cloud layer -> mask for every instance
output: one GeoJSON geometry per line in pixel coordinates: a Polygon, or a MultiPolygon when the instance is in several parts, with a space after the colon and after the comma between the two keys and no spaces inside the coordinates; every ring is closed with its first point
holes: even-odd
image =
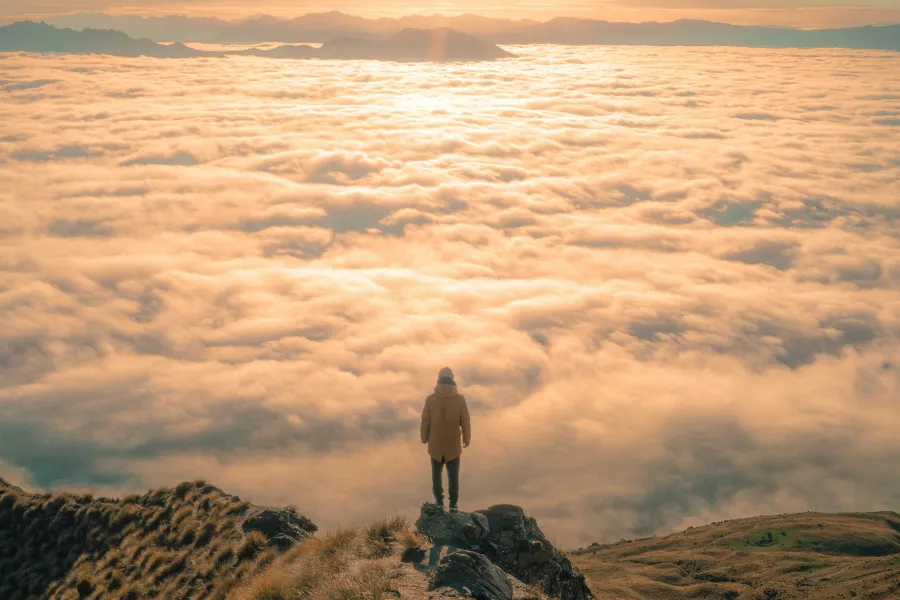
{"type": "Polygon", "coordinates": [[[897,509],[900,414],[900,203],[900,75],[894,55],[840,51],[520,47],[518,61],[471,65],[411,65],[361,62],[275,61],[251,58],[170,60],[0,54],[0,243],[0,458],[11,478],[40,488],[80,486],[121,492],[202,477],[256,502],[294,503],[325,527],[397,511],[413,513],[429,494],[427,457],[416,439],[419,411],[440,366],[452,365],[473,411],[474,443],[462,460],[464,506],[521,503],[564,546],[652,533],[716,519],[773,511],[897,509]]]}

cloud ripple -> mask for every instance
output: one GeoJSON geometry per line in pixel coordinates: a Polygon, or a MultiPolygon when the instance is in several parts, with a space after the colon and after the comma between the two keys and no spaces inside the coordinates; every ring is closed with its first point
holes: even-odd
{"type": "Polygon", "coordinates": [[[411,512],[428,496],[428,466],[415,432],[421,405],[440,366],[453,365],[473,409],[475,439],[463,462],[463,497],[466,507],[506,501],[525,505],[561,543],[573,545],[761,512],[898,508],[900,488],[892,468],[900,457],[900,242],[898,224],[900,74],[895,57],[866,52],[695,49],[520,47],[516,63],[421,65],[333,61],[292,63],[250,58],[184,61],[0,54],[0,130],[0,458],[12,476],[37,487],[86,486],[117,492],[202,476],[257,502],[294,502],[326,526],[395,510],[411,512]]]}

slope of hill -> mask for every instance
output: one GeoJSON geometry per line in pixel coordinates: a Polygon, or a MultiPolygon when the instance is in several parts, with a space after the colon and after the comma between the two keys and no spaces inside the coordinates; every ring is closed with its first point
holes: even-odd
{"type": "Polygon", "coordinates": [[[317,530],[314,524],[291,509],[273,511],[252,505],[203,482],[184,483],[173,489],[161,489],[119,500],[66,493],[31,494],[0,480],[0,597],[4,600],[24,600],[28,598],[120,598],[134,600],[141,598],[198,598],[221,597],[240,580],[262,570],[298,539],[309,537],[317,530]]]}
{"type": "Polygon", "coordinates": [[[847,598],[900,599],[900,514],[892,512],[837,514],[806,513],[724,521],[666,536],[606,545],[594,545],[571,553],[571,561],[583,571],[593,592],[598,599],[627,598],[636,600],[712,598],[751,600],[783,600],[796,599],[825,600],[847,598]]]}
{"type": "Polygon", "coordinates": [[[306,15],[289,20],[266,16],[238,21],[177,16],[157,17],[114,16],[98,14],[78,14],[51,18],[54,24],[73,28],[99,27],[116,29],[135,36],[167,41],[249,44],[268,42],[301,43],[319,43],[342,37],[386,39],[405,29],[429,29],[448,28],[498,44],[595,44],[781,47],[836,47],[861,49],[900,50],[900,25],[859,27],[819,30],[801,30],[785,27],[741,26],[697,20],[681,20],[673,22],[624,23],[582,18],[558,18],[545,22],[488,18],[471,15],[450,17],[439,15],[415,15],[394,19],[368,19],[333,11],[306,15]]]}

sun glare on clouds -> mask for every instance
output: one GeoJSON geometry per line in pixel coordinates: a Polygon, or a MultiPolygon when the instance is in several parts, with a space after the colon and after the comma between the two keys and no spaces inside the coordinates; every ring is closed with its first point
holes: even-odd
{"type": "Polygon", "coordinates": [[[463,107],[458,104],[451,95],[437,95],[421,93],[417,93],[398,98],[395,105],[397,111],[405,113],[414,114],[419,112],[440,113],[457,113],[462,111],[463,107]]]}

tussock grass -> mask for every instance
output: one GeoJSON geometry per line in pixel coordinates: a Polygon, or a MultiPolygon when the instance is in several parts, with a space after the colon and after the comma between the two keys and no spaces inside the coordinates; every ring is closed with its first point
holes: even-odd
{"type": "Polygon", "coordinates": [[[207,545],[214,536],[217,529],[217,525],[215,521],[208,520],[201,525],[196,541],[195,545],[199,547],[207,545]]]}
{"type": "Polygon", "coordinates": [[[226,600],[359,600],[364,599],[381,600],[390,589],[394,573],[394,563],[387,556],[398,539],[409,532],[408,522],[402,516],[380,520],[362,528],[341,528],[322,537],[305,540],[280,557],[265,556],[268,565],[257,575],[248,579],[229,594],[226,600]]]}
{"type": "Polygon", "coordinates": [[[409,526],[408,522],[405,517],[395,516],[395,517],[382,519],[371,524],[366,528],[365,532],[367,548],[372,556],[382,556],[390,552],[391,544],[396,541],[396,534],[400,531],[407,530],[409,526]]]}
{"type": "Polygon", "coordinates": [[[258,532],[253,531],[246,536],[238,552],[238,558],[242,560],[253,558],[259,554],[264,549],[268,542],[265,536],[258,532]]]}
{"type": "Polygon", "coordinates": [[[416,548],[424,548],[430,543],[424,536],[417,531],[408,528],[400,531],[397,535],[397,541],[404,550],[416,548]]]}
{"type": "Polygon", "coordinates": [[[193,511],[193,506],[185,506],[176,512],[172,518],[172,524],[177,525],[192,515],[193,511]]]}
{"type": "Polygon", "coordinates": [[[44,599],[49,600],[143,600],[149,598],[170,598],[184,600],[212,598],[224,600],[231,588],[242,580],[250,580],[278,561],[281,555],[260,533],[243,534],[238,521],[252,506],[201,481],[183,483],[173,489],[158,489],[142,495],[135,494],[120,500],[67,493],[30,494],[14,489],[0,488],[0,600],[44,599]]]}

